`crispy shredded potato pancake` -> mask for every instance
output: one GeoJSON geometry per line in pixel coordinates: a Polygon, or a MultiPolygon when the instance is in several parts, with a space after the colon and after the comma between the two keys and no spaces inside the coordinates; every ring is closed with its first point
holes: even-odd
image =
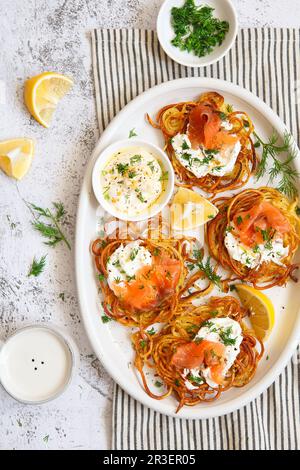
{"type": "Polygon", "coordinates": [[[160,401],[173,393],[178,401],[177,413],[185,405],[192,406],[202,402],[209,402],[218,399],[224,392],[232,387],[242,387],[249,383],[255,374],[258,363],[264,352],[263,344],[254,337],[245,327],[242,322],[243,318],[247,316],[247,311],[241,306],[238,300],[231,296],[224,297],[212,297],[206,304],[198,306],[181,307],[171,321],[162,328],[158,333],[152,334],[144,330],[140,330],[133,335],[133,342],[136,352],[135,365],[141,376],[144,387],[149,396],[160,401]],[[185,379],[182,374],[183,370],[173,364],[172,359],[180,347],[192,343],[195,336],[203,324],[212,318],[224,318],[225,316],[236,321],[241,325],[243,338],[240,346],[240,350],[232,366],[227,373],[222,384],[215,388],[211,387],[204,381],[200,383],[194,383],[195,387],[191,389],[187,387],[185,379]],[[156,394],[151,391],[144,370],[145,365],[152,369],[168,390],[161,394],[156,394]],[[257,350],[255,345],[259,346],[257,350]]]}
{"type": "MultiPolygon", "coordinates": [[[[161,130],[165,140],[165,149],[170,159],[179,180],[178,184],[188,187],[196,186],[213,195],[227,190],[240,188],[246,184],[251,174],[256,170],[257,160],[255,149],[251,137],[254,127],[248,114],[242,111],[233,111],[231,107],[225,105],[223,96],[215,92],[209,92],[201,95],[198,101],[193,101],[183,102],[167,105],[158,111],[155,123],[147,113],[147,120],[153,127],[161,130]],[[241,147],[233,169],[230,173],[222,176],[208,174],[205,176],[198,178],[188,169],[182,165],[176,157],[171,141],[172,138],[178,134],[192,133],[191,124],[191,116],[197,107],[201,107],[201,115],[203,118],[204,135],[201,140],[210,143],[209,148],[217,147],[221,137],[226,138],[227,141],[233,138],[239,140],[241,147]],[[227,120],[231,127],[229,130],[220,132],[218,125],[223,118],[227,120]]],[[[201,121],[198,127],[201,128],[201,121]]]]}

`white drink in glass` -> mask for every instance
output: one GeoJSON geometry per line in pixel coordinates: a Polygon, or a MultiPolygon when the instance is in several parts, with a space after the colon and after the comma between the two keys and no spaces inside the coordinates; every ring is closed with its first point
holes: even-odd
{"type": "Polygon", "coordinates": [[[27,403],[41,403],[55,398],[63,392],[71,380],[74,361],[74,354],[68,342],[60,333],[54,329],[47,327],[36,325],[19,330],[11,336],[2,345],[0,352],[0,381],[8,393],[17,400],[27,403]]]}

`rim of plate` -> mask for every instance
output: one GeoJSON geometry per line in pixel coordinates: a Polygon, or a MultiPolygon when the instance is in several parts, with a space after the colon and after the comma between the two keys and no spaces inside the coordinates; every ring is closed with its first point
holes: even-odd
{"type": "MultiPolygon", "coordinates": [[[[159,42],[165,53],[174,61],[182,65],[195,68],[204,67],[215,63],[222,59],[229,51],[235,42],[238,30],[238,19],[236,10],[231,0],[209,0],[209,6],[212,5],[220,6],[221,3],[227,10],[231,18],[230,28],[227,34],[228,36],[228,43],[226,47],[223,46],[226,41],[226,35],[222,44],[218,46],[209,54],[203,57],[198,57],[191,53],[187,53],[176,48],[167,46],[167,41],[170,41],[163,36],[161,25],[161,22],[165,21],[169,21],[170,9],[173,6],[174,0],[164,0],[160,8],[157,18],[156,25],[156,29],[159,42]],[[212,59],[208,58],[219,48],[220,52],[212,59]],[[191,60],[187,60],[188,56],[190,56],[191,60]]],[[[208,3],[204,1],[203,4],[205,5],[208,3]]]]}
{"type": "Polygon", "coordinates": [[[118,140],[104,148],[99,154],[94,165],[92,175],[92,184],[95,196],[102,208],[113,216],[125,221],[138,222],[146,220],[151,217],[153,217],[163,210],[170,200],[174,192],[175,176],[173,167],[166,153],[156,145],[143,139],[127,139],[118,140]],[[142,212],[134,215],[128,215],[119,211],[111,204],[106,201],[103,195],[103,186],[101,189],[100,179],[99,177],[100,171],[119,150],[132,148],[133,147],[143,147],[153,152],[154,155],[163,168],[163,169],[168,171],[168,181],[165,188],[154,203],[142,212]]]}
{"type": "MultiPolygon", "coordinates": [[[[209,88],[217,91],[230,93],[245,101],[261,112],[268,120],[279,134],[283,135],[286,129],[282,121],[270,107],[251,92],[237,85],[219,79],[191,77],[178,79],[157,85],[142,93],[126,105],[110,123],[102,134],[93,152],[85,173],[80,194],[77,213],[75,244],[75,269],[77,288],[77,292],[83,323],[92,348],[110,376],[130,395],[139,402],[160,413],[174,417],[185,419],[205,419],[219,416],[230,413],[246,405],[256,398],[268,388],[280,374],[292,356],[300,341],[300,311],[298,311],[290,338],[274,365],[258,383],[254,385],[242,395],[234,398],[226,403],[214,403],[202,408],[188,407],[181,409],[179,415],[175,413],[175,406],[173,411],[164,409],[163,400],[159,401],[153,399],[145,393],[137,379],[135,383],[124,380],[118,366],[112,361],[108,351],[103,350],[90,316],[89,311],[87,297],[81,286],[86,282],[85,277],[79,262],[84,245],[84,225],[81,220],[84,215],[86,205],[91,192],[91,175],[95,160],[101,149],[114,133],[115,121],[129,111],[134,112],[147,96],[153,99],[165,91],[173,91],[179,88],[209,88]]],[[[296,162],[299,171],[300,169],[300,162],[296,162]]],[[[86,249],[88,254],[88,245],[86,249]]]]}

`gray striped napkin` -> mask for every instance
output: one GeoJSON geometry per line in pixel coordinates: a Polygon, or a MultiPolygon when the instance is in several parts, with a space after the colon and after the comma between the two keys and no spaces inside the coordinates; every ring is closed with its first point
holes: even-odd
{"type": "MultiPolygon", "coordinates": [[[[221,78],[240,85],[250,90],[271,106],[287,125],[299,143],[299,106],[297,106],[297,95],[300,91],[300,72],[299,31],[294,29],[242,29],[239,33],[233,49],[218,63],[205,68],[193,69],[179,65],[168,58],[160,47],[155,32],[142,30],[96,30],[92,32],[93,66],[95,83],[98,119],[101,132],[120,109],[133,98],[145,90],[159,83],[177,78],[193,76],[221,78]]],[[[247,406],[231,414],[213,419],[199,420],[186,420],[164,416],[151,410],[132,399],[116,384],[114,393],[113,425],[112,448],[117,449],[173,450],[232,449],[299,449],[300,438],[299,413],[299,384],[300,372],[298,351],[280,376],[271,387],[258,398],[247,406]]]]}

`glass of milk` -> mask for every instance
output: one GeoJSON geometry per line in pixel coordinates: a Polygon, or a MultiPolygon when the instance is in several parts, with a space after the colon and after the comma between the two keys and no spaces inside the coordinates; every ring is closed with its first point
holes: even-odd
{"type": "Polygon", "coordinates": [[[6,341],[0,343],[0,382],[4,388],[12,397],[21,402],[29,404],[40,404],[56,398],[66,390],[73,377],[77,353],[75,345],[71,339],[55,327],[40,325],[35,325],[22,328],[13,333],[6,341]]]}

